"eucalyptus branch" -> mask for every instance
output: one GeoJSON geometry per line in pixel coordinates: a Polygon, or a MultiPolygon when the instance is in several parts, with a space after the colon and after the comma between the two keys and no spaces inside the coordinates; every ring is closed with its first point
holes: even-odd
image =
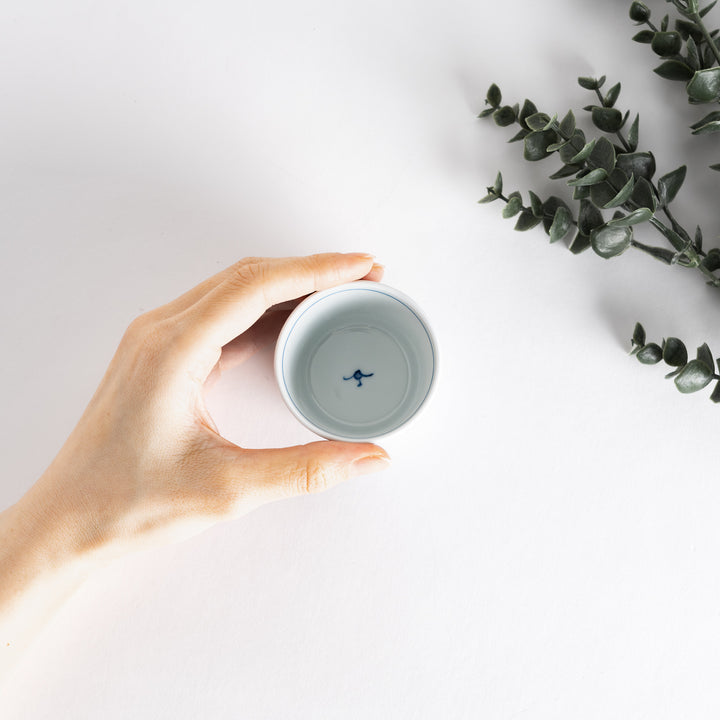
{"type": "Polygon", "coordinates": [[[703,389],[712,382],[716,383],[710,398],[715,403],[720,402],[720,374],[713,371],[717,368],[720,373],[720,358],[714,360],[711,351],[706,343],[697,348],[695,359],[689,359],[685,344],[675,336],[663,339],[662,344],[647,342],[644,328],[640,323],[636,323],[631,343],[632,348],[631,352],[641,363],[651,365],[663,361],[673,369],[665,377],[674,379],[675,386],[681,393],[693,393],[703,389]]]}
{"type": "MultiPolygon", "coordinates": [[[[630,4],[629,16],[639,25],[647,25],[649,29],[641,30],[633,38],[636,42],[649,44],[651,48],[664,61],[653,71],[665,79],[684,82],[689,103],[695,104],[720,103],[720,51],[715,40],[720,30],[709,30],[703,19],[716,4],[716,0],[701,9],[697,0],[666,0],[673,4],[681,16],[674,21],[675,30],[669,30],[669,15],[663,16],[659,30],[650,20],[651,11],[645,4],[636,0],[630,4]]],[[[696,135],[720,132],[720,111],[713,111],[691,126],[692,133],[696,135]]],[[[709,166],[714,170],[720,170],[720,163],[709,166]]]]}
{"type": "Polygon", "coordinates": [[[720,267],[720,250],[706,254],[702,247],[702,233],[699,227],[692,238],[668,209],[685,180],[686,167],[682,166],[653,182],[655,159],[650,151],[638,151],[639,135],[639,116],[632,122],[626,138],[622,131],[629,118],[629,111],[623,115],[615,106],[621,91],[620,82],[610,88],[604,96],[601,90],[606,80],[602,78],[578,78],[580,86],[594,92],[601,104],[586,107],[596,128],[619,139],[620,145],[615,145],[603,136],[587,139],[583,130],[578,128],[573,112],[569,111],[562,120],[539,111],[533,102],[526,99],[522,105],[503,105],[500,88],[494,83],[487,92],[486,103],[490,106],[479,115],[492,116],[498,126],[518,125],[520,129],[509,141],[523,141],[525,160],[538,161],[557,154],[563,163],[562,167],[549,177],[555,180],[570,178],[566,184],[573,188],[573,199],[580,202],[576,217],[571,207],[559,197],[552,196],[543,203],[535,193],[530,194],[530,206],[525,206],[518,191],[505,198],[502,194],[502,174],[498,174],[495,185],[487,188],[487,194],[480,202],[502,199],[507,203],[502,216],[509,218],[519,214],[516,230],[528,230],[541,222],[552,243],[562,238],[574,227],[578,230],[568,246],[575,254],[590,247],[603,258],[615,257],[632,247],[642,251],[665,263],[698,269],[710,284],[720,288],[720,278],[714,274],[720,267]],[[636,240],[634,226],[648,222],[673,248],[650,246],[636,240]],[[657,215],[660,210],[668,217],[670,228],[657,215]],[[602,213],[613,209],[613,217],[607,220],[602,213]]]}
{"type": "MultiPolygon", "coordinates": [[[[593,126],[604,134],[587,138],[570,109],[562,119],[539,111],[532,101],[511,105],[503,104],[501,91],[495,83],[489,88],[481,117],[492,117],[498,126],[518,125],[519,129],[509,142],[522,142],[524,159],[533,162],[557,156],[563,165],[548,177],[552,180],[564,180],[572,190],[571,203],[552,195],[545,200],[530,190],[528,205],[518,190],[504,195],[501,172],[480,202],[503,201],[503,218],[517,217],[514,229],[524,231],[541,224],[552,243],[569,236],[568,248],[576,254],[589,248],[607,260],[633,247],[667,264],[697,269],[709,285],[720,289],[720,248],[703,249],[703,233],[699,225],[692,235],[679,223],[670,207],[686,179],[687,169],[685,164],[655,180],[656,164],[653,152],[639,149],[639,114],[628,127],[629,112],[622,113],[616,105],[622,87],[619,82],[603,93],[605,77],[598,78],[577,78],[582,87],[594,93],[597,103],[585,107],[593,126]],[[643,224],[651,226],[666,242],[661,246],[649,245],[635,238],[636,229],[643,224]]],[[[671,31],[669,14],[663,17],[658,28],[650,19],[650,10],[643,2],[633,1],[630,7],[630,17],[645,28],[635,35],[634,41],[648,44],[663,61],[654,71],[664,78],[684,81],[689,103],[720,103],[720,53],[716,40],[719,30],[709,30],[704,19],[717,0],[701,9],[699,0],[669,0],[679,14],[671,31]]],[[[714,382],[711,400],[720,403],[720,357],[715,361],[706,343],[698,348],[695,358],[689,359],[685,344],[672,336],[659,343],[647,342],[644,328],[638,322],[632,337],[632,353],[644,364],[666,363],[672,370],[666,375],[682,393],[694,393],[714,382]]],[[[694,135],[720,132],[720,110],[713,111],[691,126],[694,135]]],[[[710,167],[720,171],[720,164],[710,167]]]]}

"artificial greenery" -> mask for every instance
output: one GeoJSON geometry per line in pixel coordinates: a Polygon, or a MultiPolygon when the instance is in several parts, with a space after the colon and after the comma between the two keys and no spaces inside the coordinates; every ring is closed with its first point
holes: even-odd
{"type": "MultiPolygon", "coordinates": [[[[527,98],[521,105],[504,103],[501,90],[495,83],[489,88],[481,117],[491,117],[499,127],[518,126],[508,142],[522,142],[524,159],[534,162],[556,157],[562,164],[549,178],[564,182],[573,189],[571,204],[553,194],[543,200],[535,191],[527,192],[527,205],[520,191],[504,192],[501,172],[480,202],[504,201],[503,218],[515,218],[515,230],[526,231],[541,224],[551,243],[567,238],[568,248],[575,254],[590,248],[603,259],[615,258],[633,247],[666,264],[696,270],[710,286],[720,288],[720,248],[704,249],[701,227],[688,231],[675,217],[670,207],[684,183],[687,171],[685,164],[656,178],[656,159],[650,149],[640,149],[638,113],[629,124],[630,112],[617,108],[622,85],[618,82],[604,92],[606,77],[596,78],[578,77],[579,86],[593,93],[593,102],[584,107],[595,130],[590,138],[578,126],[572,109],[561,118],[541,111],[527,98]],[[656,230],[660,244],[647,244],[636,239],[636,229],[643,224],[656,230]]],[[[670,17],[664,16],[658,29],[651,21],[651,10],[641,2],[631,2],[629,16],[645,28],[632,39],[647,44],[664,60],[654,71],[664,78],[684,81],[690,103],[720,102],[720,52],[714,39],[720,31],[707,29],[704,19],[716,2],[701,9],[697,0],[669,0],[680,14],[669,31],[670,17]]],[[[715,363],[706,343],[699,348],[695,359],[688,361],[686,346],[676,338],[669,338],[661,344],[645,342],[645,331],[638,322],[632,340],[633,354],[643,363],[652,364],[663,361],[675,368],[670,374],[680,392],[696,392],[720,377],[714,373],[715,363]]],[[[720,111],[713,111],[692,126],[693,135],[720,131],[720,111]]],[[[720,382],[710,397],[720,403],[720,382]]]]}

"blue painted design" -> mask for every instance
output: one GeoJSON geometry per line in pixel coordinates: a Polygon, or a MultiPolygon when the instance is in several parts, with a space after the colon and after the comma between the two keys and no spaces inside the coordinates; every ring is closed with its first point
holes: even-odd
{"type": "Polygon", "coordinates": [[[371,377],[375,374],[374,373],[366,374],[362,373],[361,369],[357,369],[351,376],[347,377],[342,377],[345,381],[353,379],[358,382],[357,387],[362,387],[362,378],[371,377]]]}

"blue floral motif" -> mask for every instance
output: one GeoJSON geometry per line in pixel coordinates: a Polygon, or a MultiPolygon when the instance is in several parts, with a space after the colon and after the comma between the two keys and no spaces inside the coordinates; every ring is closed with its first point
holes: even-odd
{"type": "Polygon", "coordinates": [[[375,374],[373,373],[366,374],[362,373],[360,369],[357,369],[351,376],[347,377],[342,377],[345,381],[354,379],[358,382],[357,387],[361,387],[363,385],[362,378],[371,377],[375,374]]]}

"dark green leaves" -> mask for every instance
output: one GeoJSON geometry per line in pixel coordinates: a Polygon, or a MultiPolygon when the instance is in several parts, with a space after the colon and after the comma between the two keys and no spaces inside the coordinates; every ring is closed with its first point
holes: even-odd
{"type": "Polygon", "coordinates": [[[632,237],[632,229],[629,227],[613,227],[606,224],[600,228],[594,229],[591,233],[591,245],[596,254],[607,259],[621,254],[627,250],[631,243],[632,237]]]}
{"type": "Polygon", "coordinates": [[[706,343],[699,347],[695,359],[689,360],[686,346],[679,338],[671,337],[663,340],[662,347],[655,343],[646,343],[646,334],[642,324],[636,323],[631,342],[632,347],[631,354],[635,354],[639,361],[644,364],[655,364],[662,360],[673,369],[665,378],[674,378],[674,382],[678,390],[683,393],[693,393],[702,389],[715,379],[719,381],[710,397],[713,402],[720,402],[720,376],[714,373],[716,362],[720,368],[720,359],[715,362],[709,348],[706,343]]]}
{"type": "Polygon", "coordinates": [[[684,165],[674,171],[662,176],[658,181],[658,204],[663,207],[670,203],[676,196],[686,177],[687,167],[684,165]]]}
{"type": "Polygon", "coordinates": [[[587,186],[594,185],[601,182],[607,178],[607,171],[601,168],[597,168],[592,170],[586,174],[573,180],[568,182],[568,185],[572,187],[577,186],[587,186]]]}
{"type": "Polygon", "coordinates": [[[669,80],[684,81],[688,81],[692,79],[694,74],[693,69],[684,62],[673,59],[669,59],[660,64],[654,71],[659,76],[669,80]]]}
{"type": "Polygon", "coordinates": [[[720,98],[720,66],[696,71],[687,86],[687,92],[689,97],[697,102],[711,102],[720,98]]]}
{"type": "Polygon", "coordinates": [[[663,57],[669,57],[678,54],[682,47],[682,40],[679,33],[672,31],[670,32],[656,32],[651,41],[651,47],[655,53],[663,57]]]}
{"type": "Polygon", "coordinates": [[[499,87],[493,83],[488,90],[486,98],[486,102],[494,108],[499,107],[502,101],[502,94],[499,87]]]}
{"type": "Polygon", "coordinates": [[[510,106],[503,106],[494,111],[493,118],[497,125],[502,127],[512,125],[516,119],[516,111],[510,106]]]}
{"type": "Polygon", "coordinates": [[[617,167],[624,171],[627,176],[644,177],[648,180],[651,180],[655,172],[656,167],[654,157],[650,152],[634,152],[618,155],[617,160],[617,167]]]}
{"type": "Polygon", "coordinates": [[[688,360],[688,355],[687,350],[683,342],[677,338],[673,337],[668,337],[663,344],[663,349],[662,358],[666,364],[675,367],[680,367],[686,364],[688,360]]]}
{"type": "Polygon", "coordinates": [[[480,204],[491,202],[500,198],[502,193],[503,183],[502,174],[498,171],[494,185],[487,188],[487,195],[477,202],[482,203],[480,204]]]}
{"type": "Polygon", "coordinates": [[[654,343],[649,343],[640,349],[636,354],[637,359],[644,364],[657,364],[662,358],[662,351],[661,347],[654,343]]]}
{"type": "Polygon", "coordinates": [[[596,107],[592,108],[592,123],[601,130],[608,133],[616,133],[623,127],[623,117],[621,112],[615,108],[609,107],[596,107]]]}
{"type": "Polygon", "coordinates": [[[560,206],[555,213],[554,218],[549,230],[550,242],[552,243],[563,238],[566,235],[572,224],[572,216],[568,208],[564,206],[560,206]]]}
{"type": "Polygon", "coordinates": [[[529,161],[538,161],[548,156],[548,147],[556,141],[557,136],[555,132],[550,129],[545,131],[535,131],[528,134],[524,139],[524,158],[529,161]]]}
{"type": "Polygon", "coordinates": [[[629,15],[632,20],[636,22],[642,23],[649,19],[651,14],[650,9],[643,3],[636,0],[630,5],[629,15]]]}
{"type": "Polygon", "coordinates": [[[679,391],[683,393],[692,393],[700,390],[708,385],[713,380],[713,373],[712,368],[707,366],[705,363],[698,360],[691,360],[675,377],[675,384],[679,391]]]}
{"type": "Polygon", "coordinates": [[[599,90],[607,79],[603,76],[598,79],[587,77],[578,77],[578,84],[583,88],[589,90],[599,90]]]}
{"type": "Polygon", "coordinates": [[[716,132],[720,131],[720,111],[715,111],[710,113],[697,122],[690,126],[693,130],[693,134],[697,135],[716,132]]]}

